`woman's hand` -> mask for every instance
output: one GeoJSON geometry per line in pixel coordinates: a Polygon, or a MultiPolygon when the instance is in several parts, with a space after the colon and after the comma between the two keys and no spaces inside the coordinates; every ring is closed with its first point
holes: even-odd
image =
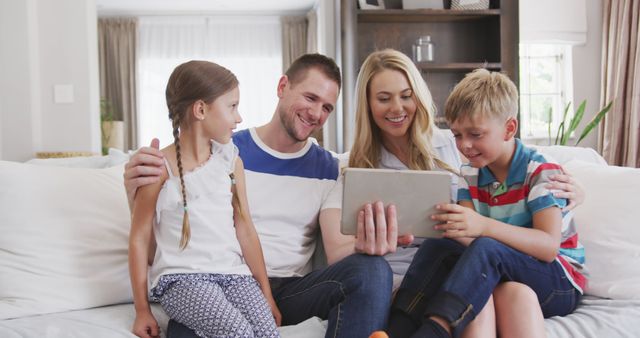
{"type": "Polygon", "coordinates": [[[443,204],[437,206],[436,209],[445,213],[431,215],[431,219],[442,222],[434,227],[437,230],[444,231],[443,237],[452,238],[459,238],[466,237],[473,238],[482,236],[486,229],[485,217],[479,214],[472,209],[456,204],[443,204]]]}
{"type": "Polygon", "coordinates": [[[567,198],[570,203],[561,211],[566,212],[571,210],[583,203],[585,198],[585,193],[581,184],[568,173],[564,172],[564,174],[557,174],[549,177],[551,181],[545,187],[551,190],[557,190],[552,194],[557,198],[567,198]]]}
{"type": "Polygon", "coordinates": [[[150,311],[144,312],[138,313],[137,312],[132,331],[136,336],[143,338],[153,338],[160,337],[160,329],[156,320],[150,311]]]}

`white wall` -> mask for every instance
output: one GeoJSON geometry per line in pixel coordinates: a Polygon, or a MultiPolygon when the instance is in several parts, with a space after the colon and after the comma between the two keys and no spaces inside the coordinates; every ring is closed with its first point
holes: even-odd
{"type": "MultiPolygon", "coordinates": [[[[573,69],[574,105],[585,99],[587,100],[585,115],[580,125],[577,130],[581,132],[584,127],[602,107],[600,101],[601,75],[602,45],[602,23],[603,5],[602,0],[586,0],[587,28],[587,35],[586,44],[575,46],[572,51],[573,57],[573,69]]],[[[597,130],[593,130],[587,138],[580,143],[580,146],[590,147],[595,149],[597,146],[597,130]]]]}
{"type": "Polygon", "coordinates": [[[0,159],[19,160],[24,159],[27,153],[32,153],[34,146],[33,114],[35,101],[33,97],[32,76],[36,65],[29,51],[34,47],[32,43],[35,32],[32,28],[35,20],[34,13],[35,0],[18,1],[6,0],[0,0],[0,139],[0,159]]]}
{"type": "Polygon", "coordinates": [[[94,0],[0,0],[0,101],[0,148],[0,159],[6,160],[23,161],[33,157],[37,151],[100,151],[98,62],[97,57],[97,20],[94,0]],[[72,103],[54,103],[54,85],[73,85],[74,99],[72,103]]]}

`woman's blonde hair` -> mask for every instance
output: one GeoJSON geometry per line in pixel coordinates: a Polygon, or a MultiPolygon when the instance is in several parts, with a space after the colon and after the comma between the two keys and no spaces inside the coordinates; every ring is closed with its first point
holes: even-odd
{"type": "Polygon", "coordinates": [[[430,92],[419,71],[414,64],[405,54],[391,48],[371,53],[366,59],[361,67],[356,84],[356,133],[349,159],[349,167],[364,168],[376,168],[380,161],[382,138],[380,129],[373,120],[368,97],[370,84],[373,77],[384,70],[393,70],[402,73],[409,82],[417,108],[414,119],[409,128],[409,156],[407,167],[414,170],[430,170],[442,168],[453,172],[457,172],[445,162],[439,159],[432,145],[433,131],[436,127],[434,123],[435,106],[430,92]]]}

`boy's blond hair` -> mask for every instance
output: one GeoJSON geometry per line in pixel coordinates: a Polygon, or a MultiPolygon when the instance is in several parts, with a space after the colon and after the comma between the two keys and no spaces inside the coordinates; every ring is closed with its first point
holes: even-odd
{"type": "Polygon", "coordinates": [[[467,74],[463,80],[456,85],[445,103],[445,117],[450,124],[460,118],[467,118],[474,119],[477,117],[485,117],[500,118],[506,121],[507,119],[516,117],[518,110],[518,91],[514,83],[504,74],[497,72],[490,72],[485,69],[477,69],[472,72],[467,74]]]}

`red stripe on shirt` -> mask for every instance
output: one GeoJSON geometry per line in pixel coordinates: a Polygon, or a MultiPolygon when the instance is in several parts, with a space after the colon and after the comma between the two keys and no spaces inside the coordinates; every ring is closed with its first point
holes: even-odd
{"type": "Polygon", "coordinates": [[[568,238],[563,242],[561,244],[561,248],[569,249],[573,249],[577,248],[578,244],[578,235],[577,233],[572,236],[568,238]]]}
{"type": "Polygon", "coordinates": [[[583,293],[585,289],[587,284],[587,280],[585,276],[580,273],[569,263],[561,256],[559,254],[557,257],[559,261],[567,272],[571,275],[570,276],[573,280],[583,291],[583,293]]]}
{"type": "Polygon", "coordinates": [[[555,163],[541,163],[536,169],[530,176],[530,182],[533,182],[536,176],[540,174],[542,171],[547,170],[558,170],[562,171],[562,167],[559,165],[555,163]]]}
{"type": "Polygon", "coordinates": [[[523,186],[522,188],[510,190],[503,194],[496,196],[492,196],[489,192],[485,190],[481,190],[476,187],[470,187],[469,189],[471,197],[478,200],[480,202],[485,203],[491,206],[508,205],[517,203],[522,200],[526,199],[529,193],[529,186],[523,186]],[[494,198],[498,200],[495,203],[493,200],[494,198]]]}

